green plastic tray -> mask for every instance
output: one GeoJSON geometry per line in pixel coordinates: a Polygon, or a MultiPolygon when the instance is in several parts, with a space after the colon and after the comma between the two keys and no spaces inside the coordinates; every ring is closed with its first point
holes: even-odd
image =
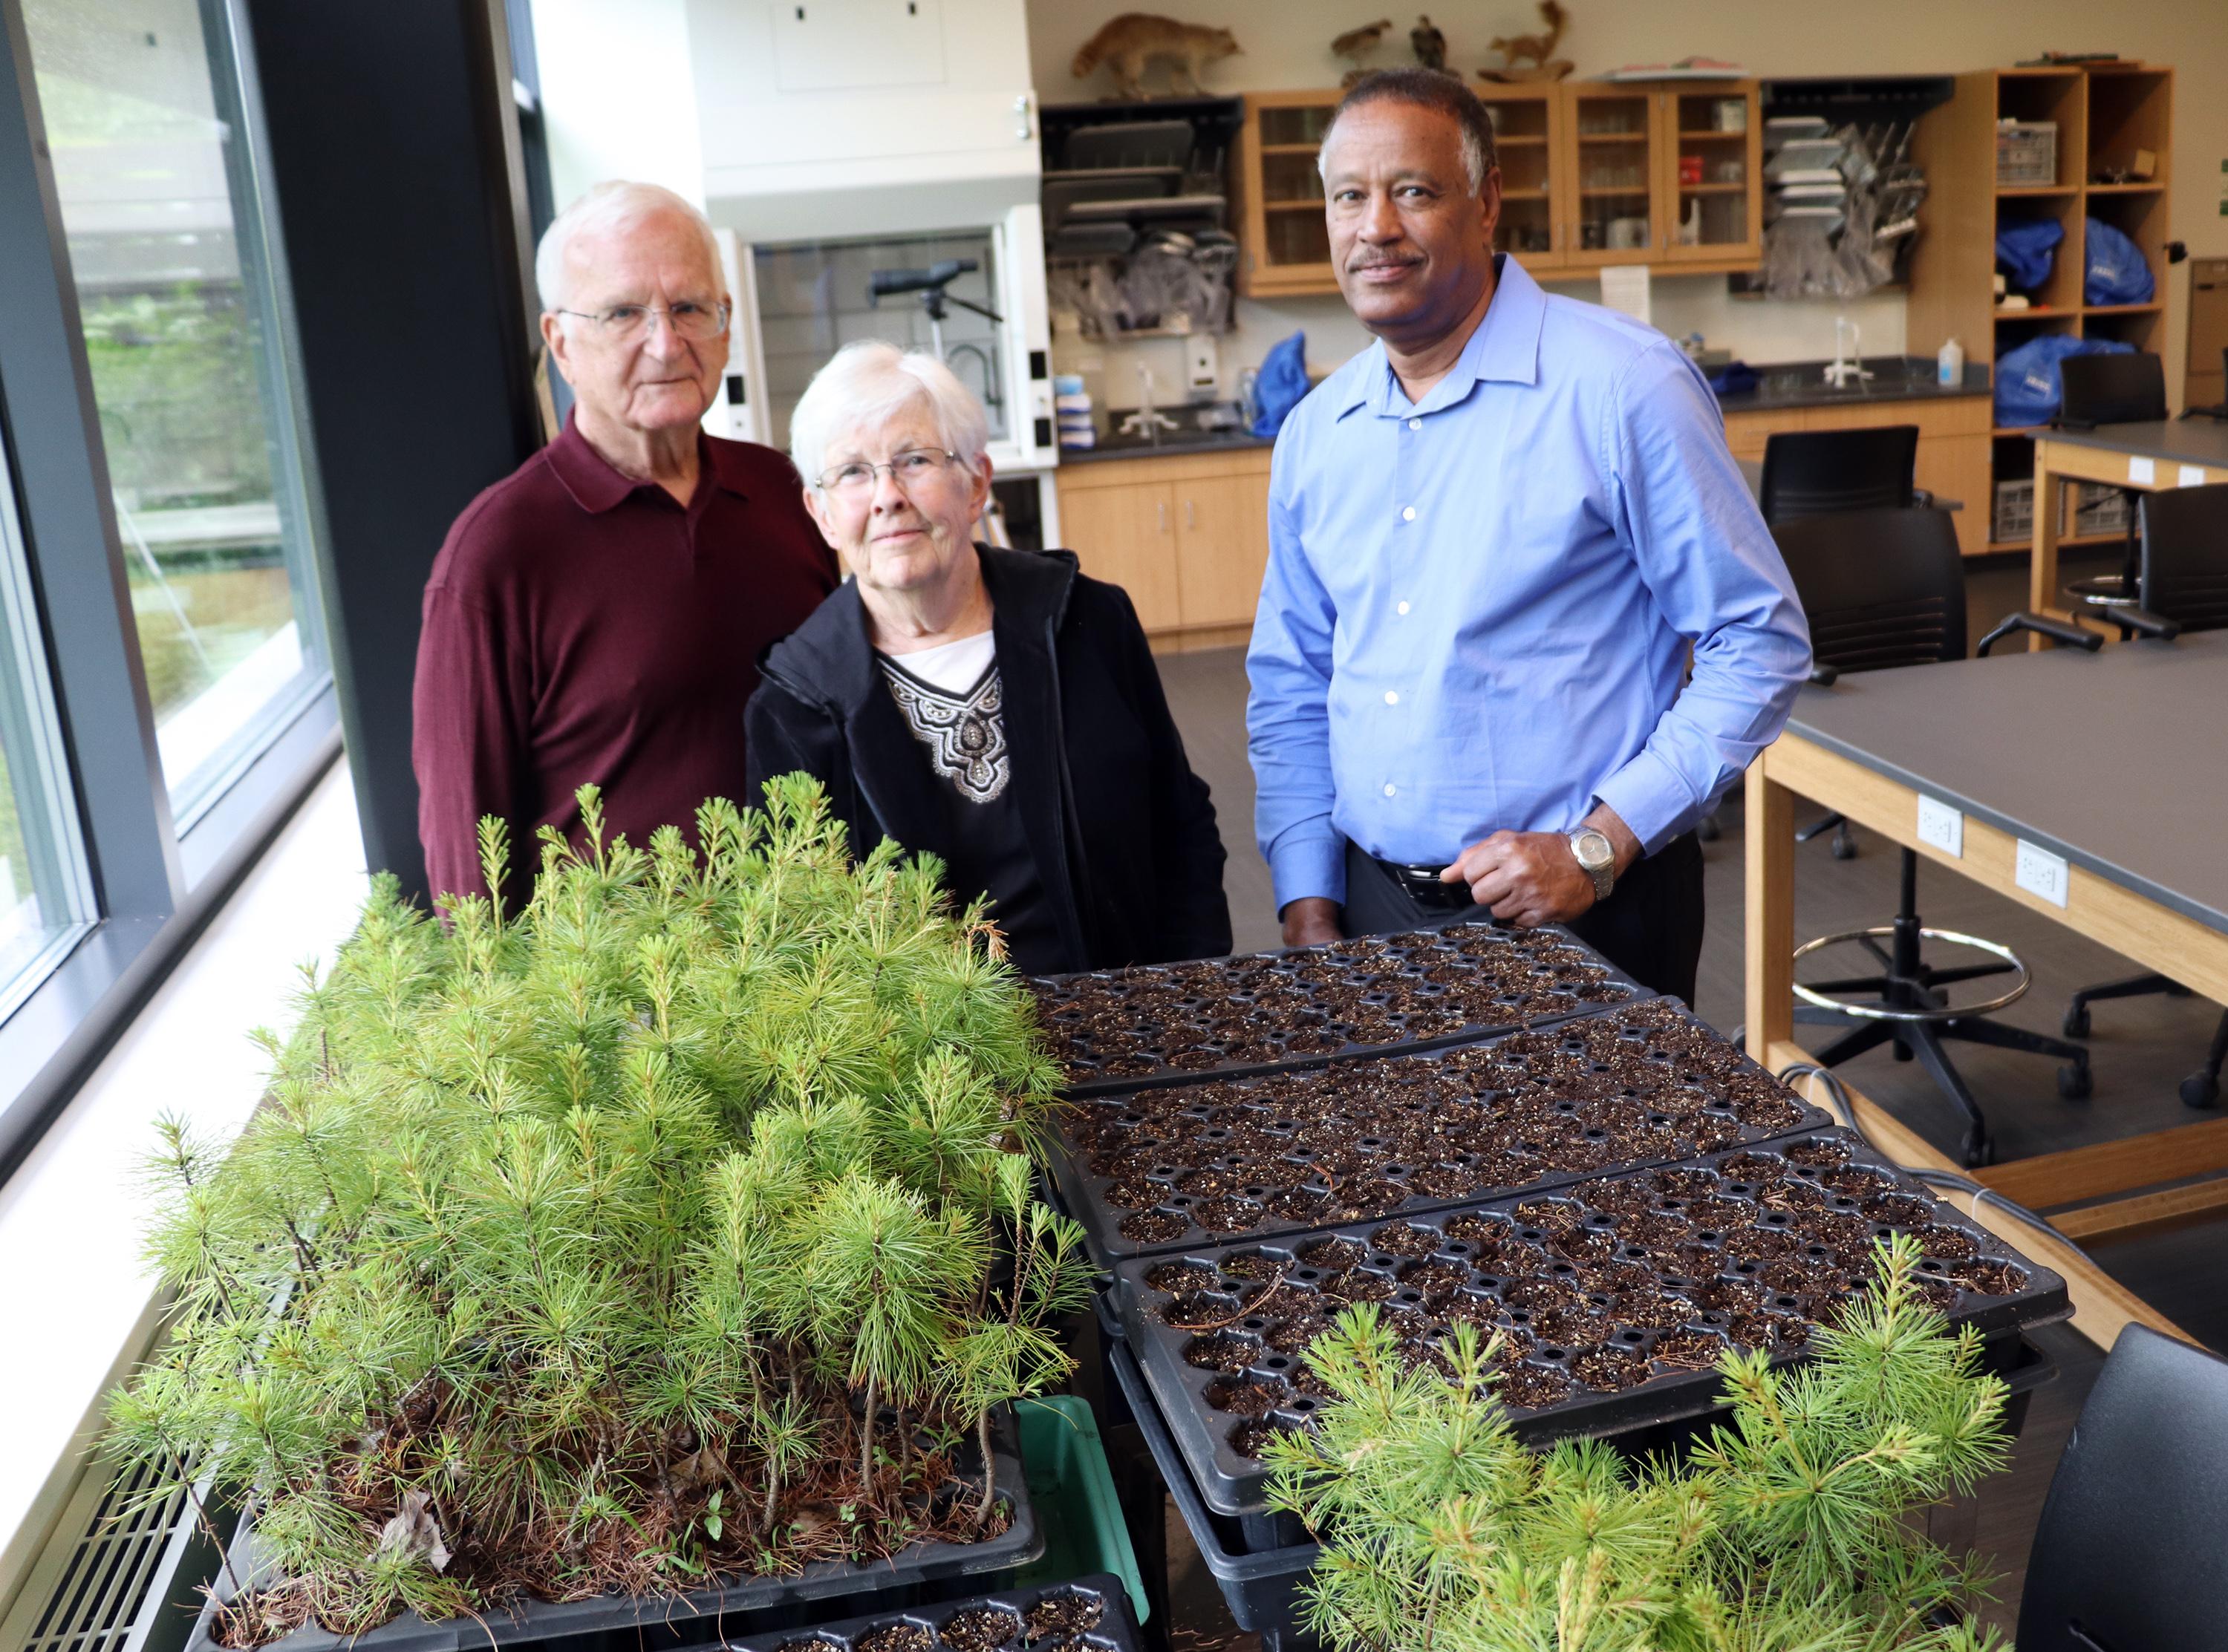
{"type": "Polygon", "coordinates": [[[1149,1605],[1094,1416],[1086,1400],[1072,1395],[1052,1395],[1023,1400],[1015,1406],[1024,1472],[1031,1504],[1046,1541],[1042,1559],[1018,1572],[1015,1586],[1063,1581],[1094,1574],[1111,1574],[1122,1581],[1141,1623],[1149,1615],[1149,1605]]]}

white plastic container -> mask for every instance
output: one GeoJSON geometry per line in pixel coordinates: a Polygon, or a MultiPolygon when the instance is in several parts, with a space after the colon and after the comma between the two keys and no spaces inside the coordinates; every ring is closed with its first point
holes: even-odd
{"type": "Polygon", "coordinates": [[[1943,386],[1956,387],[1962,385],[1965,360],[1964,349],[1960,341],[1953,336],[1943,345],[1937,354],[1937,382],[1943,386]]]}

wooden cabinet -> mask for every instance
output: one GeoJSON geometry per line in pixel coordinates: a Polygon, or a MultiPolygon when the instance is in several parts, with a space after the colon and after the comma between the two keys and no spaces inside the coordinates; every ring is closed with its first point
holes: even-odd
{"type": "Polygon", "coordinates": [[[1336,291],[1330,255],[1322,180],[1316,169],[1318,150],[1341,93],[1335,91],[1252,93],[1245,97],[1233,203],[1241,246],[1239,277],[1241,290],[1254,297],[1336,291]]]}
{"type": "MultiPolygon", "coordinates": [[[[1515,254],[1535,276],[1565,278],[1610,265],[1645,264],[1668,272],[1711,273],[1753,269],[1760,262],[1763,207],[1762,125],[1757,82],[1732,80],[1661,85],[1569,82],[1544,86],[1483,85],[1479,94],[1494,122],[1503,189],[1495,247],[1515,254]]],[[[1330,91],[1249,95],[1237,178],[1241,290],[1256,297],[1336,291],[1316,154],[1340,94],[1330,91]]]]}
{"type": "MultiPolygon", "coordinates": [[[[2043,335],[2110,341],[2165,354],[2174,71],[2167,67],[2121,61],[2085,66],[2026,67],[1962,73],[1951,104],[1915,130],[1911,157],[1924,168],[1930,187],[1923,233],[1912,252],[1905,348],[1926,356],[1955,337],[1971,360],[1999,361],[2007,353],[2043,335]],[[2092,220],[2120,230],[2140,249],[2154,276],[2153,297],[2140,303],[2089,304],[2084,290],[2087,225],[2092,220]],[[2000,306],[1995,298],[1995,237],[2009,224],[2051,220],[2063,231],[2047,276],[2022,306],[2000,306]],[[2048,182],[1999,176],[1999,121],[2052,128],[2055,175],[2048,182]],[[2124,176],[2141,152],[2151,157],[2148,176],[2124,176]]],[[[1986,496],[1968,505],[1986,533],[1995,487],[2032,479],[2035,451],[2028,428],[1994,428],[1986,496]]],[[[2116,532],[2063,537],[2060,547],[2117,545],[2123,536],[2116,532]]],[[[2023,527],[1995,549],[2026,552],[2032,543],[2023,527]]]]}
{"type": "Polygon", "coordinates": [[[1085,573],[1124,586],[1156,647],[1179,648],[1240,644],[1250,633],[1268,553],[1266,513],[1271,450],[1264,448],[1063,466],[1058,481],[1061,538],[1078,555],[1085,573]]]}

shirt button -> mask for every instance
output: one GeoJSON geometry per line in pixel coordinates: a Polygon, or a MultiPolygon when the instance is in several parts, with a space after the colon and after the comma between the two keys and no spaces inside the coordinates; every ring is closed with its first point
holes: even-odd
{"type": "Polygon", "coordinates": [[[1412,431],[1420,431],[1422,424],[1420,418],[1411,418],[1408,422],[1408,428],[1412,431]]]}
{"type": "Polygon", "coordinates": [[[1384,787],[1384,794],[1388,797],[1395,796],[1397,790],[1396,787],[1393,783],[1388,782],[1384,787]]]}
{"type": "Polygon", "coordinates": [[[1397,691],[1388,691],[1384,695],[1385,702],[1388,706],[1397,705],[1399,698],[1397,691]]]}
{"type": "Polygon", "coordinates": [[[1410,603],[1405,601],[1400,601],[1397,606],[1397,613],[1405,616],[1410,612],[1410,603]]]}
{"type": "Polygon", "coordinates": [[[1404,508],[1402,514],[1403,520],[1412,521],[1416,517],[1417,513],[1415,508],[1412,506],[1404,508]]]}

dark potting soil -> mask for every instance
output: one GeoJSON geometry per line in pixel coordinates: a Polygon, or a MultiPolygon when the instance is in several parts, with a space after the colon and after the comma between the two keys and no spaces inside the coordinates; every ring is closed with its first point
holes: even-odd
{"type": "Polygon", "coordinates": [[[1894,1229],[1862,1214],[1892,1198],[1923,1249],[1917,1288],[1942,1311],[1991,1332],[2063,1312],[2063,1282],[2033,1272],[1998,1241],[1879,1164],[1847,1180],[1853,1148],[1836,1135],[1775,1147],[1724,1151],[1699,1163],[1571,1183],[1549,1196],[1277,1244],[1262,1242],[1123,1267],[1125,1312],[1144,1315],[1141,1349],[1157,1361],[1173,1352],[1211,1378],[1184,1381],[1222,1461],[1246,1462],[1274,1431],[1303,1426],[1325,1387],[1300,1357],[1348,1303],[1375,1303],[1405,1362],[1446,1367],[1444,1349],[1457,1324],[1504,1339],[1496,1362],[1498,1396],[1521,1417],[1553,1411],[1570,1420],[1548,1432],[1585,1432],[1585,1410],[1652,1383],[1706,1379],[1731,1349],[1798,1355],[1841,1304],[1871,1288],[1875,1241],[1894,1229]],[[1214,1330],[1187,1334],[1181,1324],[1211,1310],[1214,1330]]]}
{"type": "Polygon", "coordinates": [[[874,1629],[858,1637],[854,1643],[855,1652],[933,1652],[937,1636],[925,1625],[900,1621],[874,1629]]]}
{"type": "Polygon", "coordinates": [[[1446,1037],[1468,1030],[1515,1027],[1635,998],[1640,992],[1564,931],[1549,928],[1521,931],[1472,922],[1394,935],[1359,937],[1325,947],[1031,980],[1041,1023],[1072,1081],[1090,1082],[1254,1068],[1394,1043],[1446,1037]]]}
{"type": "Polygon", "coordinates": [[[1015,1613],[998,1608],[976,1608],[956,1613],[941,1625],[940,1638],[953,1652],[991,1652],[1014,1640],[1022,1628],[1021,1621],[1015,1613]]]}
{"type": "MultiPolygon", "coordinates": [[[[1617,1168],[1673,1160],[1826,1124],[1826,1119],[1673,1004],[1655,999],[1543,1029],[1417,1055],[1342,1062],[1324,1068],[1080,1100],[1060,1110],[1057,1174],[1102,1258],[1245,1236],[1322,1228],[1568,1182],[1617,1168]]],[[[1564,1220],[1551,1204],[1534,1225],[1561,1234],[1564,1220]]],[[[1399,1248],[1398,1224],[1380,1248],[1399,1248]]]]}
{"type": "Polygon", "coordinates": [[[1026,1637],[1033,1642],[1054,1635],[1078,1635],[1096,1627],[1104,1614],[1104,1601],[1078,1592],[1046,1596],[1029,1610],[1025,1626],[1026,1637]]]}

